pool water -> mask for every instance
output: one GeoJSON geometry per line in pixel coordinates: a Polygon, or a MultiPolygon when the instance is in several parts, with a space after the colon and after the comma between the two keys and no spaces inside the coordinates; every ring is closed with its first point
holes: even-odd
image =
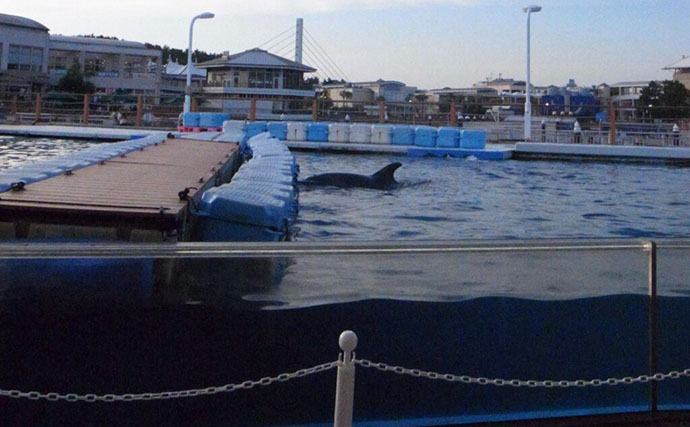
{"type": "Polygon", "coordinates": [[[76,151],[79,151],[99,143],[92,141],[49,138],[32,138],[0,135],[0,170],[19,166],[27,162],[32,162],[62,155],[76,151]]]}
{"type": "Polygon", "coordinates": [[[488,161],[451,159],[390,157],[375,155],[346,155],[297,153],[301,180],[318,173],[349,172],[370,175],[391,162],[398,161],[404,164],[396,173],[400,187],[389,191],[363,189],[315,188],[302,186],[301,191],[297,241],[356,241],[492,239],[534,238],[690,237],[689,195],[690,169],[665,166],[609,163],[524,161],[488,161]]]}

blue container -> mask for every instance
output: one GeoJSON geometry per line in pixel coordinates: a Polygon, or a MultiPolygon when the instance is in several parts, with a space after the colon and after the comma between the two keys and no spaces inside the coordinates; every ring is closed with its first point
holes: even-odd
{"type": "Polygon", "coordinates": [[[457,128],[451,127],[445,127],[438,130],[437,147],[444,148],[455,148],[459,147],[461,134],[461,130],[457,128]]]}
{"type": "Polygon", "coordinates": [[[267,123],[262,121],[257,122],[250,122],[246,124],[245,129],[246,135],[251,138],[267,131],[267,123]]]}
{"type": "Polygon", "coordinates": [[[315,142],[328,142],[329,128],[327,123],[309,123],[307,131],[307,140],[315,142]]]}
{"type": "Polygon", "coordinates": [[[200,114],[198,113],[193,113],[189,112],[183,114],[183,126],[190,127],[199,127],[200,119],[200,114]]]}
{"type": "Polygon", "coordinates": [[[460,147],[464,149],[486,149],[486,131],[464,130],[461,133],[460,147]]]}
{"type": "Polygon", "coordinates": [[[226,114],[214,113],[200,113],[199,127],[206,128],[221,128],[224,121],[229,120],[230,116],[226,114]]]}
{"type": "Polygon", "coordinates": [[[392,145],[414,145],[415,135],[414,127],[409,126],[401,125],[399,126],[393,126],[392,131],[392,145]]]}
{"type": "Polygon", "coordinates": [[[437,129],[433,127],[427,126],[420,126],[416,128],[414,144],[415,146],[426,147],[435,147],[437,138],[437,129]]]}
{"type": "Polygon", "coordinates": [[[261,191],[258,186],[255,191],[249,191],[231,183],[210,189],[203,194],[200,206],[200,214],[215,219],[243,224],[265,227],[279,231],[283,229],[285,222],[289,216],[290,206],[282,196],[279,183],[270,187],[276,191],[261,191]]]}
{"type": "Polygon", "coordinates": [[[287,122],[273,122],[268,124],[267,128],[269,133],[270,133],[271,137],[281,140],[287,140],[287,122]]]}

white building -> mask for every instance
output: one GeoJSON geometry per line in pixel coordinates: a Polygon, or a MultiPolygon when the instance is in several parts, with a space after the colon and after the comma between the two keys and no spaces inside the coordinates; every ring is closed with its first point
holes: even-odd
{"type": "Polygon", "coordinates": [[[679,81],[681,83],[687,88],[690,89],[690,57],[683,56],[683,58],[676,62],[663,68],[663,70],[669,70],[674,72],[673,76],[673,80],[679,81]]]}
{"type": "Polygon", "coordinates": [[[48,68],[51,84],[56,84],[73,64],[78,64],[81,70],[96,87],[96,94],[111,94],[118,90],[123,94],[142,95],[158,99],[161,92],[161,51],[147,48],[143,43],[120,40],[105,39],[89,37],[77,37],[57,35],[51,35],[48,68]]]}
{"type": "Polygon", "coordinates": [[[618,119],[624,121],[635,121],[638,117],[637,111],[638,103],[642,90],[649,85],[649,81],[634,81],[630,82],[622,82],[616,83],[610,86],[610,90],[611,102],[617,111],[618,119]]]}
{"type": "Polygon", "coordinates": [[[231,55],[227,51],[219,58],[197,64],[197,68],[208,72],[203,91],[204,97],[213,107],[229,113],[246,115],[249,111],[251,99],[257,99],[257,117],[271,118],[284,112],[304,107],[304,103],[299,101],[312,100],[315,96],[315,90],[304,86],[304,74],[316,72],[315,68],[275,55],[260,49],[257,48],[231,55]]]}
{"type": "MultiPolygon", "coordinates": [[[[170,60],[165,66],[162,74],[161,93],[161,97],[169,97],[184,96],[185,93],[188,65],[182,65],[170,60]]],[[[192,88],[196,91],[200,90],[206,80],[207,70],[197,68],[195,64],[192,64],[192,88]]]]}
{"type": "Polygon", "coordinates": [[[12,15],[0,14],[0,93],[4,92],[19,93],[35,91],[39,91],[47,85],[48,58],[49,44],[48,28],[37,22],[30,19],[12,15]]]}

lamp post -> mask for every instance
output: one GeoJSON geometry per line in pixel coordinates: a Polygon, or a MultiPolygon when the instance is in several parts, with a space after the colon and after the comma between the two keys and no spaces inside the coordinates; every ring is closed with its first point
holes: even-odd
{"type": "Polygon", "coordinates": [[[527,61],[526,70],[527,68],[526,77],[526,96],[524,118],[524,135],[525,141],[531,141],[531,109],[530,84],[531,86],[530,77],[530,22],[531,14],[541,11],[541,6],[532,5],[522,9],[527,15],[527,61]]]}
{"type": "Polygon", "coordinates": [[[187,71],[187,78],[185,91],[185,95],[184,112],[186,113],[190,112],[191,108],[191,99],[192,89],[191,85],[192,81],[192,50],[193,30],[194,24],[197,19],[209,19],[214,18],[215,14],[207,12],[198,15],[193,18],[190,25],[189,40],[188,56],[187,71]]]}

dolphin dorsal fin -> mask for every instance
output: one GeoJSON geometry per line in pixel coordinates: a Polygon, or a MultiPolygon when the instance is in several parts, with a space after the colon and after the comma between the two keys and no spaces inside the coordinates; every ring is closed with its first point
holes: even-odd
{"type": "Polygon", "coordinates": [[[399,162],[395,162],[388,165],[381,169],[372,176],[373,181],[380,185],[391,185],[395,183],[394,174],[397,169],[403,165],[399,162]]]}

